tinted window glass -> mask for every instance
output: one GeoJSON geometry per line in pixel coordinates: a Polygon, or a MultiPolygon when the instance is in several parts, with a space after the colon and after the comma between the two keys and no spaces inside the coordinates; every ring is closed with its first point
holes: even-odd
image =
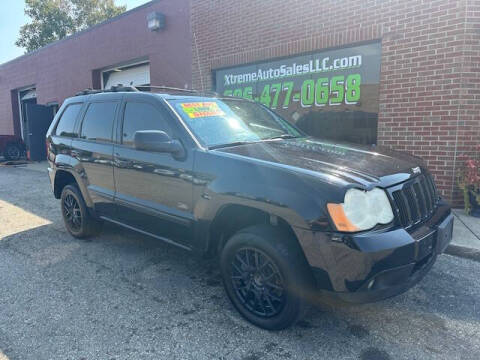
{"type": "Polygon", "coordinates": [[[112,142],[112,129],[117,103],[107,102],[103,102],[101,103],[91,103],[88,108],[82,124],[81,137],[88,140],[92,140],[100,142],[112,142]]]}
{"type": "Polygon", "coordinates": [[[252,102],[234,99],[196,98],[191,98],[168,101],[174,106],[187,125],[201,142],[209,147],[216,147],[239,142],[256,142],[278,138],[290,138],[303,136],[303,134],[287,122],[265,107],[252,102]]]}
{"type": "Polygon", "coordinates": [[[157,130],[164,131],[171,136],[171,131],[166,122],[166,118],[168,115],[158,110],[152,105],[145,103],[135,103],[131,102],[126,104],[124,116],[122,143],[129,146],[133,146],[134,135],[136,131],[145,130],[157,130]]]}
{"type": "Polygon", "coordinates": [[[82,104],[72,104],[67,106],[60,119],[56,129],[56,135],[63,136],[71,137],[75,137],[74,131],[75,121],[79,112],[81,108],[82,104]]]}

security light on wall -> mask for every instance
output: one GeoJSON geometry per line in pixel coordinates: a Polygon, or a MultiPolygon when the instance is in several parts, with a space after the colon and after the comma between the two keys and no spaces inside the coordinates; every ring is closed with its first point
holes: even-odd
{"type": "Polygon", "coordinates": [[[161,13],[157,12],[153,12],[147,15],[147,21],[148,29],[152,31],[157,31],[162,30],[165,26],[165,15],[161,13]]]}

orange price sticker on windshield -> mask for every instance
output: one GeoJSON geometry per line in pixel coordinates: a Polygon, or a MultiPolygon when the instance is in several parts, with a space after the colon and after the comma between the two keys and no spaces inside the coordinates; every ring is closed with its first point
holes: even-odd
{"type": "Polygon", "coordinates": [[[209,117],[214,116],[221,116],[226,115],[220,108],[216,102],[194,102],[192,103],[181,103],[182,110],[191,118],[209,117]]]}

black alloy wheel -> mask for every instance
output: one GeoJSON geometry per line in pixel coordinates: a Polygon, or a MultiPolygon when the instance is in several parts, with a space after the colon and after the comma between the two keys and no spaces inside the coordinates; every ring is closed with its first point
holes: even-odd
{"type": "Polygon", "coordinates": [[[76,184],[69,184],[63,188],[61,196],[61,208],[65,226],[69,233],[75,237],[80,238],[85,238],[97,234],[101,228],[102,222],[92,216],[87,208],[87,207],[80,191],[76,184]]]}
{"type": "Polygon", "coordinates": [[[65,219],[67,226],[75,232],[77,232],[81,229],[82,223],[82,216],[80,206],[75,198],[72,194],[68,194],[63,201],[63,210],[65,219]]]}
{"type": "Polygon", "coordinates": [[[285,305],[286,297],[286,292],[284,284],[284,280],[277,266],[270,257],[259,249],[251,248],[241,248],[236,253],[232,263],[232,284],[238,297],[247,309],[258,316],[268,318],[279,314],[285,305]]]}
{"type": "Polygon", "coordinates": [[[268,330],[280,330],[292,325],[303,317],[309,307],[309,298],[314,284],[312,275],[302,250],[293,234],[286,229],[265,224],[260,224],[243,229],[232,235],[223,248],[220,257],[220,266],[225,290],[232,303],[242,316],[255,325],[268,330]]]}

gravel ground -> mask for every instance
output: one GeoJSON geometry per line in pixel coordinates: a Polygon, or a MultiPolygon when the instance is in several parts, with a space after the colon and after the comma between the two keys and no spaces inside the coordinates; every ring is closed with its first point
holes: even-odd
{"type": "Polygon", "coordinates": [[[249,359],[476,359],[480,357],[480,263],[447,255],[441,256],[432,270],[421,283],[403,295],[374,304],[346,307],[319,306],[311,311],[305,320],[294,327],[280,332],[270,332],[259,329],[244,321],[232,307],[224,293],[215,262],[199,259],[184,251],[112,225],[106,225],[102,234],[88,241],[73,239],[63,228],[58,201],[53,198],[46,173],[18,168],[0,167],[0,359],[249,359]]]}

